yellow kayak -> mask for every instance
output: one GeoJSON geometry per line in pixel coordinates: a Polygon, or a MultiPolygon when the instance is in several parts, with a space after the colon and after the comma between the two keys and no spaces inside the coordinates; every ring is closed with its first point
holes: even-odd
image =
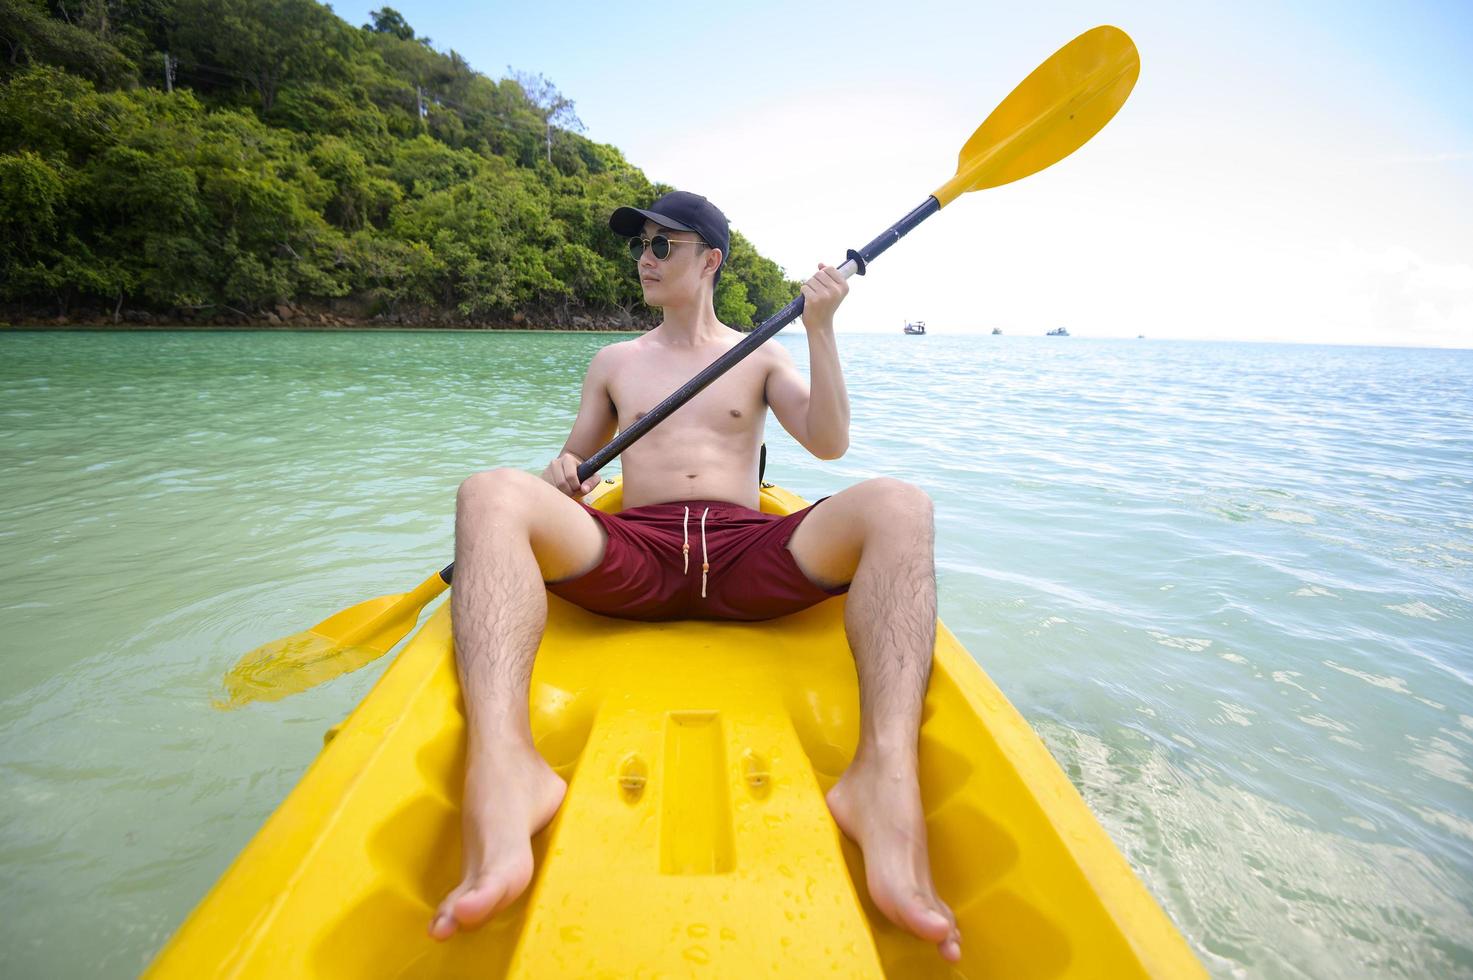
{"type": "MultiPolygon", "coordinates": [[[[886,921],[867,899],[860,853],[835,827],[823,798],[851,759],[858,735],[857,679],[844,633],[842,596],[790,617],[761,623],[637,622],[600,618],[549,595],[548,624],[531,679],[531,721],[537,748],[570,786],[559,814],[532,842],[537,869],[528,891],[490,925],[440,945],[425,934],[433,909],[460,878],[460,805],[464,734],[448,602],[431,616],[348,719],[330,733],[321,756],[153,962],[152,977],[733,977],[1204,977],[1185,941],[1134,874],[1039,739],[944,625],[940,626],[918,750],[936,890],[955,912],[965,943],[957,965],[886,921]]],[[[785,514],[806,505],[800,498],[770,485],[762,490],[762,510],[785,514]]],[[[621,487],[605,482],[590,502],[611,512],[620,508],[621,487]]]]}

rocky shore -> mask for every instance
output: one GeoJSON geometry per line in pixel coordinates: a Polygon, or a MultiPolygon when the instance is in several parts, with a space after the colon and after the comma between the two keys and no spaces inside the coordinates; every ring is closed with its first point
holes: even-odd
{"type": "Polygon", "coordinates": [[[494,319],[462,315],[455,311],[428,307],[417,307],[370,313],[364,304],[348,300],[284,302],[252,311],[226,307],[156,311],[121,308],[116,311],[77,308],[60,317],[55,311],[0,304],[0,328],[23,329],[157,329],[226,328],[249,329],[451,329],[628,331],[649,329],[658,321],[651,311],[642,310],[637,313],[546,310],[513,313],[509,318],[494,319]]]}

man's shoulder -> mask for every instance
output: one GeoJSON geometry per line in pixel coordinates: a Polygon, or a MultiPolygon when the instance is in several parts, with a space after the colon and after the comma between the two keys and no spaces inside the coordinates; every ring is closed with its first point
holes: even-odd
{"type": "Polygon", "coordinates": [[[629,339],[611,342],[605,345],[599,349],[595,356],[607,356],[612,355],[616,356],[637,346],[643,338],[643,335],[629,339]]]}
{"type": "Polygon", "coordinates": [[[590,370],[597,368],[603,370],[610,370],[625,359],[638,342],[637,338],[633,340],[618,341],[605,345],[595,352],[590,362],[590,370]]]}
{"type": "Polygon", "coordinates": [[[779,342],[777,337],[773,336],[760,345],[759,352],[764,353],[771,363],[792,365],[794,362],[791,354],[785,346],[779,342]]]}

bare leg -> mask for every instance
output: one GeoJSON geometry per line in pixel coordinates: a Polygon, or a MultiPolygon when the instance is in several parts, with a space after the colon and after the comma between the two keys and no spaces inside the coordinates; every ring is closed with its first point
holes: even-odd
{"type": "Polygon", "coordinates": [[[936,896],[930,875],[926,831],[917,777],[917,743],[922,706],[930,674],[936,619],[932,510],[929,498],[916,487],[889,478],[865,481],[828,499],[800,524],[789,545],[801,569],[813,580],[827,587],[850,582],[844,626],[856,661],[861,707],[861,735],[854,760],[826,798],[839,829],[863,849],[868,891],[877,908],[892,921],[937,946],[945,960],[960,960],[960,936],[952,911],[936,896]]]}
{"type": "Polygon", "coordinates": [[[456,566],[451,601],[457,660],[468,719],[466,780],[463,808],[463,880],[441,903],[430,925],[430,936],[443,941],[459,930],[478,927],[512,902],[526,889],[533,871],[530,838],[553,818],[567,787],[534,749],[529,720],[529,687],[533,661],[547,619],[544,582],[573,577],[594,567],[603,556],[604,531],[578,504],[544,481],[517,470],[497,470],[476,474],[462,484],[457,497],[456,566]]]}

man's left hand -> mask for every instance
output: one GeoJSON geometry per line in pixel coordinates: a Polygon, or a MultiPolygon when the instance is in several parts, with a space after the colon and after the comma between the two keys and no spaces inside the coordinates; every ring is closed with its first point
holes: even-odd
{"type": "Polygon", "coordinates": [[[835,311],[848,293],[847,280],[835,269],[820,262],[818,272],[803,285],[804,307],[802,319],[805,329],[832,330],[835,311]]]}

